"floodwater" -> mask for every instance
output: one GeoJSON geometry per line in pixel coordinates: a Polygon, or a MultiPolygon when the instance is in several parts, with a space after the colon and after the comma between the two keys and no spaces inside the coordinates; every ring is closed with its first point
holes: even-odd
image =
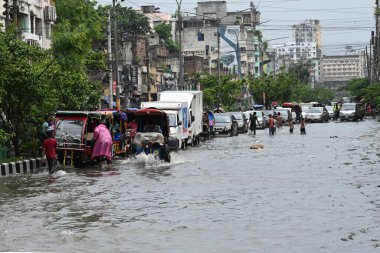
{"type": "Polygon", "coordinates": [[[0,178],[0,251],[89,252],[213,252],[217,253],[244,252],[380,252],[380,123],[373,120],[365,120],[361,122],[310,124],[306,126],[307,135],[299,135],[299,124],[292,135],[285,126],[274,136],[268,136],[268,130],[258,130],[256,137],[241,133],[238,137],[218,137],[182,151],[172,153],[172,164],[162,164],[145,157],[132,160],[115,161],[113,171],[92,169],[58,171],[53,177],[44,172],[0,178]],[[251,144],[261,144],[265,147],[260,150],[249,149],[251,144]]]}

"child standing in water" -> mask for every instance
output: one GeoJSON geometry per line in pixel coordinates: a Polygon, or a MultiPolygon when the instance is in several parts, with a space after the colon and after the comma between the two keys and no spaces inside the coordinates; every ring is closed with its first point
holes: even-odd
{"type": "Polygon", "coordinates": [[[303,117],[301,120],[300,128],[301,134],[306,134],[305,125],[306,125],[305,120],[303,117]]]}
{"type": "Polygon", "coordinates": [[[293,133],[294,127],[292,119],[290,119],[288,123],[289,127],[289,132],[292,133],[293,133]]]}

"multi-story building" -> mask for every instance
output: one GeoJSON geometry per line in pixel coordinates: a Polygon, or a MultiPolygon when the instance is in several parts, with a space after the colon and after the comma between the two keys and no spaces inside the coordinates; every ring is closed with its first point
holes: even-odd
{"type": "Polygon", "coordinates": [[[3,6],[4,5],[4,1],[0,1],[0,29],[3,30],[4,30],[5,26],[5,17],[3,13],[5,12],[5,10],[3,6]]]}
{"type": "MultiPolygon", "coordinates": [[[[50,48],[51,44],[51,39],[52,27],[56,18],[56,11],[53,0],[18,0],[17,2],[18,6],[16,6],[18,11],[17,14],[17,18],[16,22],[21,33],[21,37],[29,44],[42,46],[40,47],[45,48],[50,48]]],[[[10,1],[10,5],[12,5],[14,1],[10,1]]]]}
{"type": "MultiPolygon", "coordinates": [[[[148,69],[149,67],[150,83],[153,85],[149,85],[150,89],[150,98],[156,101],[158,92],[165,90],[177,89],[177,85],[179,70],[179,53],[170,53],[165,46],[163,42],[159,39],[157,35],[151,35],[149,38],[148,54],[150,59],[148,69]]],[[[164,13],[158,12],[158,8],[153,5],[143,6],[141,8],[142,13],[148,18],[150,26],[153,31],[155,26],[161,23],[165,23],[171,25],[171,30],[172,40],[175,41],[177,19],[173,17],[173,15],[169,13],[164,13]]],[[[148,84],[141,88],[143,93],[148,90],[147,89],[148,84]]]]}
{"type": "Polygon", "coordinates": [[[323,56],[320,61],[320,82],[324,85],[333,89],[338,88],[345,85],[347,81],[356,78],[363,78],[367,75],[365,59],[365,54],[366,53],[362,52],[358,54],[345,55],[329,56],[323,56]]]}
{"type": "Polygon", "coordinates": [[[317,58],[320,58],[321,54],[322,41],[321,40],[321,31],[320,24],[319,20],[305,20],[305,22],[300,24],[294,25],[292,26],[293,34],[293,40],[296,44],[307,43],[316,43],[317,58]]]}
{"type": "Polygon", "coordinates": [[[297,62],[300,60],[304,60],[313,59],[317,58],[317,47],[315,42],[300,43],[292,42],[285,42],[287,43],[272,45],[270,48],[276,52],[277,57],[287,58],[289,62],[297,62]]]}
{"type": "Polygon", "coordinates": [[[184,56],[196,56],[203,57],[205,62],[204,66],[206,71],[213,73],[217,72],[218,57],[220,57],[221,65],[221,72],[231,72],[231,70],[240,70],[241,75],[254,75],[255,71],[254,53],[255,47],[252,25],[258,24],[259,20],[259,13],[252,7],[246,11],[232,12],[227,12],[227,8],[226,1],[210,1],[206,2],[199,2],[195,13],[190,13],[183,17],[183,50],[184,56]]]}

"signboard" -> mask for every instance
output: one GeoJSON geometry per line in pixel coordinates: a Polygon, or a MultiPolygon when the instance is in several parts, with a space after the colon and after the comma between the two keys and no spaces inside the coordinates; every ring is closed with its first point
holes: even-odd
{"type": "Polygon", "coordinates": [[[131,82],[133,86],[138,86],[138,66],[136,65],[132,65],[131,68],[131,82]]]}
{"type": "Polygon", "coordinates": [[[221,61],[225,67],[232,68],[234,67],[232,66],[237,66],[237,60],[236,49],[237,39],[239,39],[240,31],[240,26],[226,26],[221,28],[221,46],[220,44],[221,52],[221,61]]]}

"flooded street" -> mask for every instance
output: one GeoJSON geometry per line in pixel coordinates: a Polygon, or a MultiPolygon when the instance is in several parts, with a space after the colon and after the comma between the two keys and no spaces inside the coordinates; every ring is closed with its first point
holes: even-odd
{"type": "Polygon", "coordinates": [[[268,130],[258,130],[256,137],[243,133],[236,137],[218,137],[182,151],[172,153],[172,164],[159,164],[143,158],[115,161],[113,171],[93,169],[59,171],[50,177],[46,171],[34,174],[0,178],[0,251],[100,252],[293,252],[380,252],[380,123],[373,120],[358,122],[311,124],[306,125],[306,135],[300,135],[298,124],[293,135],[289,134],[287,126],[279,130],[275,136],[268,136],[268,130]],[[264,150],[254,150],[249,148],[253,144],[263,144],[264,150]]]}

